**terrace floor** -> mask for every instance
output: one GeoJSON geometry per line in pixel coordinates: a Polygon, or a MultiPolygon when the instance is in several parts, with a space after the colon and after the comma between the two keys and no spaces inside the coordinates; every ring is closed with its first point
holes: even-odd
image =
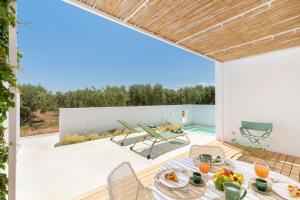
{"type": "MultiPolygon", "coordinates": [[[[284,154],[273,152],[268,152],[268,159],[270,163],[271,170],[289,177],[294,180],[300,182],[300,158],[284,154]]],[[[186,151],[162,162],[161,162],[141,171],[137,172],[139,178],[146,187],[151,187],[153,178],[156,170],[166,163],[172,160],[180,158],[187,157],[188,155],[188,151],[186,151]]],[[[104,185],[82,194],[82,195],[73,198],[72,200],[104,200],[109,199],[107,191],[106,186],[104,185]]],[[[228,144],[226,143],[222,144],[221,142],[215,140],[209,143],[211,145],[216,145],[221,146],[224,150],[227,157],[233,156],[233,155],[240,150],[234,145],[228,144]]],[[[240,156],[236,155],[233,159],[235,159],[250,163],[253,163],[253,157],[247,156],[240,156]]]]}
{"type": "MultiPolygon", "coordinates": [[[[106,183],[107,176],[113,168],[122,162],[127,161],[131,163],[136,171],[141,171],[153,166],[155,166],[169,159],[188,151],[192,144],[206,144],[214,140],[214,136],[210,134],[190,132],[188,135],[191,141],[190,145],[182,144],[179,142],[170,142],[158,144],[155,149],[154,154],[155,159],[148,160],[142,156],[130,151],[129,145],[122,147],[113,142],[108,138],[70,145],[55,147],[59,139],[59,133],[46,135],[25,137],[20,139],[21,147],[18,151],[17,170],[17,199],[34,200],[66,200],[90,190],[106,183]]],[[[146,144],[151,141],[147,141],[143,143],[139,143],[136,147],[145,155],[149,148],[146,144]]],[[[128,138],[136,137],[136,135],[132,134],[128,138]]]]}

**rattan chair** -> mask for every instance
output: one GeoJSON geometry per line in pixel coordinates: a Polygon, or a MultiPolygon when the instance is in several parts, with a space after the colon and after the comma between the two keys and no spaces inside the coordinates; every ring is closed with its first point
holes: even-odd
{"type": "Polygon", "coordinates": [[[213,156],[220,156],[222,158],[226,158],[225,154],[222,148],[217,146],[200,145],[194,145],[190,147],[189,157],[196,157],[200,155],[201,154],[209,154],[213,156]]]}
{"type": "Polygon", "coordinates": [[[144,186],[137,177],[133,169],[130,164],[131,163],[125,162],[123,162],[112,171],[108,177],[107,182],[107,184],[110,200],[124,200],[122,199],[131,200],[147,200],[154,199],[153,196],[152,190],[144,186]]]}

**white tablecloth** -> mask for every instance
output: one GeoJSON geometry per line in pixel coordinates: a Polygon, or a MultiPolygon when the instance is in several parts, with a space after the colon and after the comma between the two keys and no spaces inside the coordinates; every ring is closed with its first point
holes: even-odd
{"type": "MultiPolygon", "coordinates": [[[[255,173],[252,164],[244,163],[246,162],[236,161],[232,161],[235,167],[235,172],[242,173],[244,176],[244,183],[245,184],[241,185],[247,189],[248,185],[249,179],[255,177],[255,173]]],[[[197,167],[193,165],[192,159],[190,158],[184,158],[186,159],[181,159],[173,161],[162,167],[161,170],[163,169],[170,168],[178,168],[185,169],[193,171],[198,171],[197,167]]],[[[205,194],[201,197],[198,199],[205,200],[215,200],[224,199],[224,194],[221,192],[212,187],[213,185],[209,186],[205,194]]],[[[166,200],[172,199],[171,198],[162,193],[156,186],[154,183],[152,188],[154,193],[155,199],[166,200]]],[[[270,171],[269,177],[287,181],[293,184],[299,185],[297,182],[292,180],[287,177],[277,173],[270,171]]],[[[250,200],[257,200],[259,199],[252,191],[248,189],[247,192],[247,196],[243,199],[250,200]]],[[[210,172],[208,176],[213,176],[210,172]]]]}

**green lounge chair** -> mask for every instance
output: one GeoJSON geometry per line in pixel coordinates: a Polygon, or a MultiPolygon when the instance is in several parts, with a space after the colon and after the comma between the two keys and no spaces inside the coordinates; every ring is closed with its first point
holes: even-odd
{"type": "MultiPolygon", "coordinates": [[[[189,138],[187,137],[187,133],[183,132],[179,133],[175,133],[167,131],[168,132],[158,132],[153,129],[149,127],[144,125],[138,124],[143,130],[147,132],[152,139],[154,139],[150,149],[147,156],[147,160],[151,158],[151,153],[155,144],[161,142],[172,140],[179,140],[189,144],[190,142],[189,138]],[[180,137],[185,137],[187,140],[188,141],[184,140],[177,139],[180,137]]],[[[142,140],[138,139],[137,139],[133,146],[132,146],[129,148],[133,151],[136,144],[140,141],[142,140]]],[[[146,134],[145,138],[140,138],[143,140],[145,140],[147,136],[146,134]]],[[[138,153],[137,151],[136,153],[138,153]]]]}
{"type": "Polygon", "coordinates": [[[235,139],[232,140],[232,142],[238,144],[242,149],[242,154],[249,154],[253,156],[258,157],[265,159],[266,151],[266,149],[269,145],[264,144],[264,142],[271,134],[273,126],[272,123],[264,123],[254,122],[242,121],[241,123],[240,132],[242,136],[248,140],[249,141],[239,141],[235,139]],[[262,132],[261,136],[256,134],[251,133],[254,131],[257,132],[262,132]],[[264,153],[262,154],[257,151],[259,149],[264,151],[264,153]]]}
{"type": "MultiPolygon", "coordinates": [[[[121,124],[124,128],[122,131],[123,134],[126,131],[124,130],[128,130],[125,136],[122,140],[120,144],[122,146],[124,146],[124,142],[129,134],[134,133],[139,133],[144,131],[143,129],[139,127],[135,128],[134,128],[129,124],[125,121],[117,120],[117,122],[121,124]]],[[[112,141],[116,143],[120,143],[115,141],[114,140],[114,136],[115,138],[114,134],[112,138],[111,137],[111,141],[112,141]]]]}

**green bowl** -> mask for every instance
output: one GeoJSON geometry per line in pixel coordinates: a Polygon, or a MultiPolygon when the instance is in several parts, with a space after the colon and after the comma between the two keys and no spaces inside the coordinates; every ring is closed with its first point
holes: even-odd
{"type": "Polygon", "coordinates": [[[212,155],[208,154],[200,154],[199,156],[200,160],[207,160],[211,162],[212,160],[212,155]]]}

